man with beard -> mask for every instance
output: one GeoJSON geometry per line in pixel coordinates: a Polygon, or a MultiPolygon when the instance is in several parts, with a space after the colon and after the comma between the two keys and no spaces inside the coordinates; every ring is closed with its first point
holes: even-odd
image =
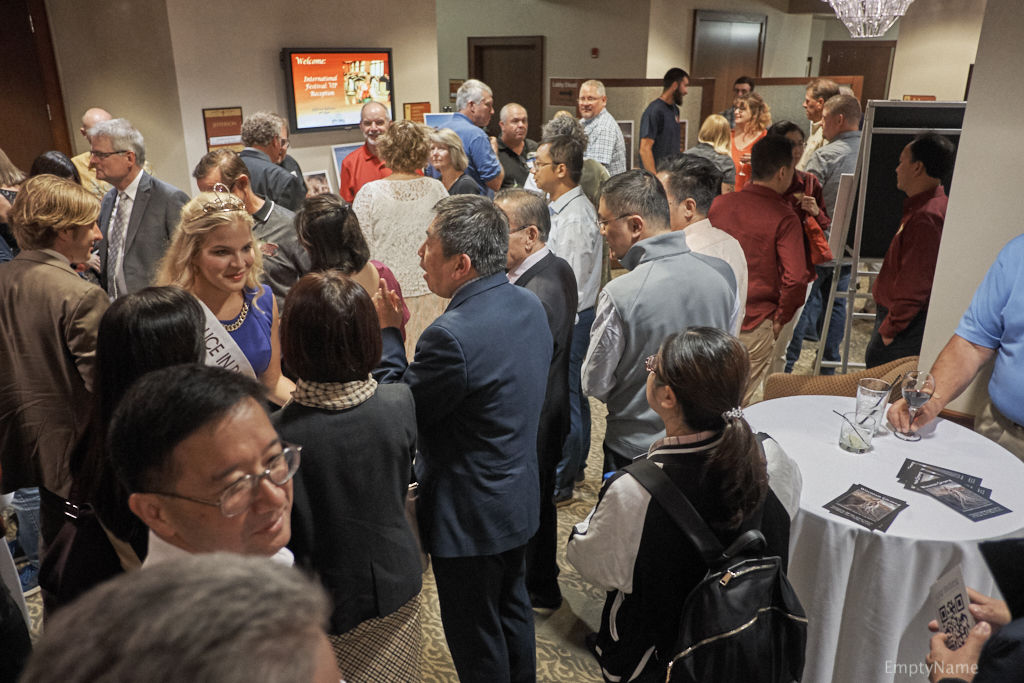
{"type": "Polygon", "coordinates": [[[652,173],[656,173],[658,164],[663,160],[679,154],[680,148],[679,106],[687,92],[689,77],[686,71],[680,68],[670,68],[663,77],[663,91],[659,97],[650,103],[642,115],[639,152],[644,168],[652,173]]]}
{"type": "Polygon", "coordinates": [[[348,202],[352,202],[359,189],[367,183],[390,175],[391,171],[377,155],[377,140],[387,129],[391,121],[390,112],[386,106],[376,102],[369,102],[362,107],[359,127],[366,144],[347,155],[342,163],[339,194],[348,202]]]}

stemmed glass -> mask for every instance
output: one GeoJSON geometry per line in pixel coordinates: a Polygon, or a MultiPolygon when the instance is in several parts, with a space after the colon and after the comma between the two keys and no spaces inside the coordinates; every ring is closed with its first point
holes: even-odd
{"type": "Polygon", "coordinates": [[[911,429],[917,413],[920,409],[931,397],[935,389],[935,382],[931,374],[921,371],[911,371],[905,376],[901,384],[902,396],[907,401],[910,420],[910,425],[907,432],[895,431],[895,435],[899,438],[906,441],[919,441],[922,437],[911,429]]]}

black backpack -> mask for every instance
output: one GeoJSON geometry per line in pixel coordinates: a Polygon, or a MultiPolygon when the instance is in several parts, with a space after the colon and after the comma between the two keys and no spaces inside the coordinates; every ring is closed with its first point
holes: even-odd
{"type": "Polygon", "coordinates": [[[758,529],[746,530],[725,550],[683,493],[657,465],[646,459],[639,459],[625,469],[647,489],[699,552],[708,568],[708,574],[687,596],[680,615],[678,634],[672,653],[657,653],[659,660],[667,662],[666,683],[697,683],[709,681],[747,683],[787,683],[800,680],[803,672],[807,625],[807,617],[784,571],[780,557],[765,557],[766,540],[758,529]]]}

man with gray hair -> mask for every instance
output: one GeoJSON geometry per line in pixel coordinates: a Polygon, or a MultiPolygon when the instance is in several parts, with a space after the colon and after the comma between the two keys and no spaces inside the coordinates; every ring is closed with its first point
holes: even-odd
{"type": "Polygon", "coordinates": [[[98,179],[109,183],[114,187],[103,197],[99,222],[104,238],[99,244],[101,267],[101,284],[112,298],[135,292],[151,284],[159,261],[162,257],[180,219],[181,209],[189,198],[184,192],[152,176],[143,169],[146,158],[143,136],[128,120],[118,118],[99,122],[87,132],[91,143],[90,164],[98,179]]]}
{"type": "Polygon", "coordinates": [[[596,317],[583,367],[582,384],[585,393],[607,403],[608,413],[604,447],[606,472],[620,469],[648,451],[651,444],[665,435],[664,425],[647,401],[645,359],[657,352],[660,343],[667,335],[690,326],[708,326],[731,332],[738,314],[736,277],[726,261],[690,251],[683,231],[671,231],[670,211],[666,193],[657,177],[645,170],[636,169],[611,177],[603,186],[598,213],[599,223],[614,256],[631,272],[609,281],[598,298],[596,317]]]}
{"type": "Polygon", "coordinates": [[[433,293],[451,300],[445,312],[421,334],[413,361],[407,364],[399,329],[402,318],[401,302],[386,286],[375,297],[382,324],[383,349],[381,380],[407,382],[415,399],[421,454],[414,465],[420,492],[418,515],[424,548],[431,555],[445,635],[461,682],[536,681],[536,666],[533,613],[524,580],[526,545],[537,531],[541,492],[538,483],[537,436],[554,344],[542,304],[534,293],[511,284],[506,275],[509,229],[507,216],[491,201],[478,195],[456,195],[439,201],[419,253],[426,283],[433,293]]]}
{"type": "Polygon", "coordinates": [[[501,188],[505,173],[501,163],[499,162],[497,141],[487,135],[483,128],[487,126],[493,114],[493,94],[491,88],[479,80],[469,79],[464,82],[457,92],[456,99],[456,112],[450,121],[443,126],[456,132],[462,141],[469,163],[466,173],[481,186],[496,192],[501,188]]]}
{"type": "Polygon", "coordinates": [[[528,120],[527,110],[517,103],[508,103],[500,109],[499,122],[501,135],[497,142],[498,157],[504,171],[503,188],[516,187],[524,187],[530,175],[531,165],[538,146],[537,142],[527,138],[528,120]]]}
{"type": "Polygon", "coordinates": [[[526,583],[533,608],[557,609],[562,601],[557,579],[559,571],[557,564],[557,513],[551,493],[555,488],[556,471],[563,454],[563,445],[570,430],[569,363],[577,305],[576,280],[571,266],[547,247],[551,224],[548,205],[540,194],[520,188],[507,188],[498,193],[495,202],[507,215],[511,224],[507,264],[509,281],[534,292],[544,307],[554,344],[539,428],[537,445],[541,492],[539,529],[528,545],[526,563],[526,583]]]}
{"type": "Polygon", "coordinates": [[[248,169],[254,192],[262,197],[269,199],[292,211],[300,209],[305,197],[305,188],[303,179],[294,175],[278,165],[285,157],[289,144],[286,122],[274,112],[257,112],[244,119],[241,132],[242,140],[245,147],[239,154],[248,169]]]}
{"type": "Polygon", "coordinates": [[[389,128],[391,121],[390,109],[379,102],[370,102],[363,105],[361,110],[359,127],[365,141],[364,145],[348,154],[342,162],[339,193],[342,198],[351,203],[362,186],[369,182],[383,178],[391,174],[391,171],[377,155],[377,139],[389,128]]]}
{"type": "Polygon", "coordinates": [[[606,108],[607,100],[604,83],[597,80],[588,80],[581,85],[578,100],[578,106],[583,126],[589,141],[585,154],[585,159],[594,159],[604,165],[611,176],[626,171],[626,156],[624,140],[620,127],[614,118],[606,108]]]}
{"type": "Polygon", "coordinates": [[[180,681],[217,681],[221,683],[337,683],[341,676],[324,629],[329,612],[329,601],[323,589],[294,569],[278,566],[267,560],[219,553],[202,556],[187,556],[151,569],[124,574],[94,589],[47,620],[46,631],[36,646],[20,681],[35,682],[89,683],[96,680],[165,683],[180,681]]]}

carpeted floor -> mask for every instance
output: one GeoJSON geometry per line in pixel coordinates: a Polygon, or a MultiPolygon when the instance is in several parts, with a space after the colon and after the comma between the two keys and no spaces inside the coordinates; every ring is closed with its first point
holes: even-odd
{"type": "MultiPolygon", "coordinates": [[[[584,482],[577,488],[573,502],[558,510],[560,583],[564,599],[563,605],[556,611],[546,614],[535,613],[538,673],[539,683],[548,683],[601,681],[598,665],[584,645],[584,635],[597,629],[605,594],[583,580],[565,558],[565,545],[572,526],[586,516],[596,501],[602,479],[602,442],[604,434],[606,410],[604,404],[591,399],[592,421],[591,449],[584,482]]],[[[449,683],[457,680],[443,632],[432,574],[428,571],[424,576],[423,643],[423,681],[430,683],[449,683]]],[[[851,360],[861,361],[871,330],[871,321],[859,320],[855,322],[851,345],[851,360]]],[[[42,627],[42,598],[38,593],[27,599],[32,625],[32,637],[37,639],[42,627]]],[[[813,365],[813,349],[807,343],[794,371],[798,374],[809,374],[813,365]]]]}

